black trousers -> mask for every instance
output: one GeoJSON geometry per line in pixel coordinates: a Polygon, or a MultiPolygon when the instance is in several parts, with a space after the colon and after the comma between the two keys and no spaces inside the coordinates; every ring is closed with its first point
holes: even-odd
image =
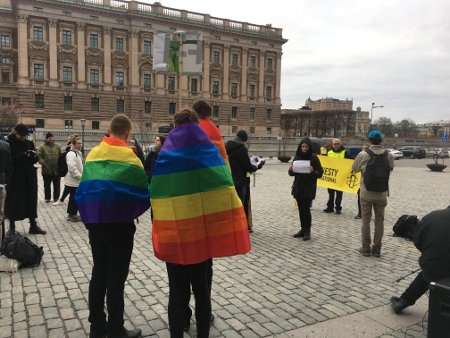
{"type": "Polygon", "coordinates": [[[428,291],[430,281],[427,281],[424,276],[422,272],[420,272],[407,288],[401,296],[404,299],[411,305],[415,304],[416,301],[424,294],[428,291]]]}
{"type": "Polygon", "coordinates": [[[91,324],[91,331],[96,330],[100,331],[107,328],[110,333],[118,332],[123,326],[124,322],[124,287],[128,275],[130,262],[133,250],[134,236],[136,229],[134,221],[123,223],[99,224],[87,225],[89,232],[89,239],[92,251],[93,263],[92,275],[89,286],[89,315],[88,319],[91,324]],[[104,311],[105,295],[108,314],[108,319],[106,322],[106,315],[104,311]]]}
{"type": "Polygon", "coordinates": [[[344,192],[336,190],[327,188],[329,196],[329,198],[327,204],[327,208],[330,210],[334,210],[334,207],[336,211],[341,211],[342,208],[341,205],[343,194],[343,193],[344,192]],[[336,194],[336,199],[335,197],[336,194]]]}
{"type": "Polygon", "coordinates": [[[208,274],[211,267],[212,260],[208,260],[201,263],[189,265],[166,263],[168,273],[170,290],[168,312],[170,330],[171,338],[183,338],[183,329],[186,325],[186,310],[189,306],[191,284],[195,299],[195,312],[197,327],[197,337],[202,338],[206,338],[209,336],[211,312],[211,305],[209,279],[208,274]]]}
{"type": "Polygon", "coordinates": [[[67,212],[69,215],[77,215],[78,209],[74,198],[77,188],[78,187],[75,187],[65,186],[65,190],[68,189],[69,193],[69,199],[68,203],[67,212]]]}
{"type": "Polygon", "coordinates": [[[53,182],[53,199],[55,202],[59,199],[60,193],[60,184],[61,178],[60,176],[50,175],[41,175],[43,176],[44,186],[44,190],[45,200],[48,201],[52,200],[51,196],[51,185],[53,182]]]}
{"type": "Polygon", "coordinates": [[[312,200],[310,199],[296,199],[299,212],[300,221],[301,225],[301,229],[308,230],[310,230],[312,221],[311,210],[311,206],[312,200]]]}

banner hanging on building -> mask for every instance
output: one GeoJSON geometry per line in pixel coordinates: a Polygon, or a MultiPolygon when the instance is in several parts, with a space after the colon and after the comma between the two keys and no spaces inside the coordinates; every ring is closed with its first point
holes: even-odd
{"type": "Polygon", "coordinates": [[[318,156],[324,170],[323,175],[320,179],[317,180],[317,185],[323,187],[356,194],[360,185],[361,173],[356,173],[352,171],[353,160],[347,159],[324,156],[318,156]]]}
{"type": "MultiPolygon", "coordinates": [[[[159,31],[154,34],[154,56],[153,73],[175,73],[179,74],[180,70],[180,40],[179,42],[180,35],[173,32],[159,31]]],[[[181,35],[183,40],[182,51],[183,75],[202,75],[202,55],[203,51],[202,44],[202,32],[198,31],[187,31],[181,35]]]]}

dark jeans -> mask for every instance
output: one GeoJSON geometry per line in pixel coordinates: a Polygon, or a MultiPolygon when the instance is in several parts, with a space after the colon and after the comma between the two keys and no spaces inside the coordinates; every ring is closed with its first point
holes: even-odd
{"type": "Polygon", "coordinates": [[[407,288],[401,296],[404,300],[405,300],[411,305],[415,304],[416,301],[424,294],[428,291],[430,281],[427,281],[423,275],[421,271],[407,288]]]}
{"type": "Polygon", "coordinates": [[[297,199],[297,205],[298,207],[301,226],[302,229],[306,230],[310,230],[312,221],[311,210],[310,211],[312,200],[310,199],[297,199]]]}
{"type": "Polygon", "coordinates": [[[77,215],[78,209],[74,198],[77,188],[78,187],[75,187],[65,186],[65,190],[67,188],[69,191],[69,199],[68,203],[67,212],[69,215],[77,215]]]}
{"type": "Polygon", "coordinates": [[[341,205],[343,194],[343,192],[332,189],[326,189],[328,190],[329,198],[327,204],[327,208],[330,210],[334,210],[335,207],[336,211],[341,211],[342,208],[341,205]],[[336,199],[335,197],[336,194],[336,199]]]}
{"type": "Polygon", "coordinates": [[[60,184],[61,178],[60,176],[48,175],[43,175],[45,200],[47,201],[51,200],[51,185],[53,182],[53,199],[55,202],[59,199],[60,193],[60,184]]]}
{"type": "Polygon", "coordinates": [[[60,199],[61,202],[63,202],[65,198],[69,195],[70,191],[69,188],[71,187],[65,186],[64,185],[64,189],[60,199]]]}
{"type": "Polygon", "coordinates": [[[211,312],[210,288],[208,279],[209,269],[211,268],[212,260],[208,260],[201,263],[189,265],[166,263],[168,273],[170,290],[168,312],[169,322],[171,338],[183,338],[183,329],[186,325],[186,310],[189,306],[191,284],[195,299],[195,313],[197,325],[197,337],[202,338],[206,338],[209,336],[211,312]]]}
{"type": "Polygon", "coordinates": [[[93,263],[92,275],[89,287],[89,321],[91,324],[91,330],[102,330],[107,326],[109,332],[115,333],[122,328],[124,323],[124,286],[128,275],[130,262],[133,249],[134,235],[136,229],[134,221],[124,223],[96,224],[87,225],[89,232],[89,239],[92,251],[93,263]],[[106,315],[104,311],[105,295],[108,314],[108,320],[106,323],[106,315]]]}
{"type": "Polygon", "coordinates": [[[360,189],[358,189],[357,196],[358,213],[358,215],[361,215],[361,206],[360,193],[360,189]]]}

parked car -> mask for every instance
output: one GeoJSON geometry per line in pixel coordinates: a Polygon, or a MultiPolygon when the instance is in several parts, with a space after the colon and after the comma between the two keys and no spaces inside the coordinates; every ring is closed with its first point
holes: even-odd
{"type": "Polygon", "coordinates": [[[392,155],[394,159],[399,160],[397,159],[403,158],[404,155],[402,151],[395,149],[387,149],[392,155]]]}
{"type": "Polygon", "coordinates": [[[406,158],[412,158],[410,159],[417,158],[419,159],[427,157],[426,156],[426,151],[423,147],[413,146],[406,146],[399,149],[398,150],[402,152],[403,152],[403,156],[406,158]]]}

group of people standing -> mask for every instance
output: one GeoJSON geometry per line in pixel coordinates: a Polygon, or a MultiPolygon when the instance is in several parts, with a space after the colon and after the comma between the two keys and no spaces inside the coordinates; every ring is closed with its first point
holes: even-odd
{"type": "Polygon", "coordinates": [[[3,186],[6,197],[4,204],[4,218],[9,219],[9,231],[16,232],[16,222],[28,218],[30,224],[29,233],[45,235],[46,233],[37,222],[38,185],[37,168],[40,164],[44,187],[45,203],[55,202],[52,205],[59,205],[68,194],[69,200],[67,211],[69,221],[80,221],[76,204],[74,198],[75,191],[80,181],[83,170],[83,156],[81,152],[82,142],[78,136],[72,135],[69,139],[66,158],[68,171],[64,178],[64,192],[60,200],[61,184],[61,176],[58,170],[58,162],[62,153],[60,145],[55,142],[53,134],[48,131],[45,142],[36,149],[33,141],[28,139],[29,129],[25,124],[17,124],[8,136],[6,141],[2,141],[2,147],[9,150],[10,156],[2,156],[1,163],[8,163],[8,170],[3,170],[3,186]]]}

